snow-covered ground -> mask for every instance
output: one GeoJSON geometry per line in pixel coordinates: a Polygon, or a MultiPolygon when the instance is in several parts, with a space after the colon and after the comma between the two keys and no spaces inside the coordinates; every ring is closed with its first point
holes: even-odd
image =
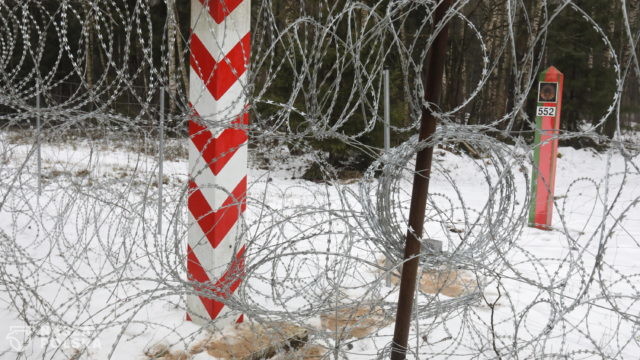
{"type": "MultiPolygon", "coordinates": [[[[418,320],[413,324],[409,347],[419,346],[419,358],[495,358],[499,357],[637,358],[640,348],[639,328],[640,216],[636,201],[640,198],[640,176],[636,159],[626,159],[617,152],[603,153],[560,147],[553,230],[545,231],[523,226],[527,213],[527,180],[531,173],[522,150],[504,146],[505,153],[480,159],[436,149],[426,236],[443,241],[445,252],[482,286],[482,292],[469,293],[465,299],[419,294],[418,320]]],[[[42,148],[42,195],[37,195],[36,158],[32,145],[11,143],[5,136],[0,144],[0,242],[0,359],[28,358],[77,359],[146,359],[145,350],[164,343],[174,351],[187,351],[208,335],[197,326],[184,320],[186,218],[184,206],[187,159],[164,162],[163,230],[156,235],[158,212],[157,160],[153,157],[104,143],[49,143],[42,148]]],[[[387,189],[374,178],[351,184],[319,184],[297,179],[290,169],[279,168],[271,170],[250,169],[249,208],[245,219],[248,231],[247,280],[234,301],[255,321],[283,320],[314,328],[320,325],[319,317],[339,304],[375,303],[392,316],[398,288],[386,285],[379,265],[385,245],[401,243],[411,187],[411,171],[394,169],[398,177],[387,189]]],[[[374,359],[391,343],[392,323],[362,340],[350,340],[339,349],[350,359],[374,359]]],[[[326,347],[334,346],[332,333],[318,330],[310,339],[326,347]]],[[[205,352],[192,355],[193,359],[214,359],[205,352]]]]}

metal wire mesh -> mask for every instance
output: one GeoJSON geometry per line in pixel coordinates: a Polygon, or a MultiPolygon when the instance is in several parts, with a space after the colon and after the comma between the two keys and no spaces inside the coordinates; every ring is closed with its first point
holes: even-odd
{"type": "Polygon", "coordinates": [[[223,334],[214,324],[203,329],[184,321],[184,295],[198,291],[244,313],[252,326],[288,323],[308,330],[308,343],[322,346],[324,358],[386,358],[389,353],[398,287],[385,281],[401,268],[414,156],[424,146],[437,147],[425,226],[427,237],[444,242],[442,254],[421,256],[422,269],[464,274],[466,288],[457,295],[418,293],[408,356],[418,358],[634,358],[639,349],[638,226],[638,144],[620,130],[620,108],[627,78],[640,72],[636,48],[640,35],[622,6],[629,54],[617,54],[604,29],[578,1],[543,2],[540,21],[525,52],[513,44],[515,17],[535,17],[517,0],[500,3],[508,10],[505,38],[488,39],[464,11],[471,1],[458,0],[441,24],[431,24],[432,1],[301,1],[288,5],[271,0],[253,2],[253,45],[249,86],[251,162],[248,206],[242,235],[247,244],[245,281],[232,298],[198,289],[186,276],[187,196],[186,125],[191,115],[187,95],[189,39],[174,2],[142,1],[0,1],[0,297],[7,341],[0,346],[0,357],[26,359],[188,358],[202,356],[193,348],[204,340],[223,334]],[[590,137],[607,149],[584,162],[584,151],[561,150],[581,157],[560,166],[555,206],[558,222],[550,233],[526,227],[533,147],[513,125],[523,119],[527,99],[544,64],[541,55],[555,19],[565,12],[577,12],[601,38],[608,50],[616,85],[608,107],[596,127],[617,118],[619,134],[611,140],[596,134],[593,128],[558,133],[560,141],[590,137]],[[435,35],[444,23],[457,21],[472,33],[482,69],[475,88],[451,109],[423,102],[422,66],[435,35]],[[514,70],[513,101],[503,116],[468,125],[468,105],[478,99],[505,53],[514,53],[519,61],[514,70]],[[368,141],[382,120],[382,70],[391,55],[396,59],[403,83],[393,85],[409,107],[407,122],[394,122],[393,133],[405,140],[386,151],[368,141]],[[346,181],[317,144],[339,142],[342,149],[370,159],[371,165],[357,181],[346,181]],[[364,309],[379,323],[363,337],[350,336],[319,323],[346,309],[364,309]],[[440,123],[435,137],[422,144],[413,135],[423,106],[437,113],[440,123]],[[316,166],[324,181],[315,183],[299,179],[305,168],[316,166]],[[423,14],[411,35],[402,31],[418,10],[423,14]],[[457,152],[462,148],[472,149],[476,158],[457,152]],[[288,11],[284,24],[280,11],[288,11]]]}

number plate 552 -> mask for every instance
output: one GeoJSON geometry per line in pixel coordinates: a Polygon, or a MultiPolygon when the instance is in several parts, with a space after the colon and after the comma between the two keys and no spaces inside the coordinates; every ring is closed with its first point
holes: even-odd
{"type": "Polygon", "coordinates": [[[537,107],[536,116],[555,116],[556,114],[556,107],[540,106],[537,107]]]}

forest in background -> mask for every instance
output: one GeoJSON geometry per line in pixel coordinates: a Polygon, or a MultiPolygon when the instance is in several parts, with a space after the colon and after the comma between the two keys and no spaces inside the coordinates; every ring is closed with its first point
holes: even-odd
{"type": "MultiPolygon", "coordinates": [[[[117,98],[111,111],[144,120],[146,111],[134,105],[146,97],[157,103],[150,91],[154,78],[165,78],[169,94],[168,111],[177,114],[188,114],[187,98],[189,63],[188,50],[190,7],[189,1],[161,0],[126,0],[115,2],[81,0],[7,1],[0,2],[0,15],[17,20],[6,24],[20,26],[20,13],[33,17],[41,16],[46,28],[28,30],[40,34],[11,39],[17,49],[41,49],[41,51],[14,51],[4,61],[3,88],[14,86],[17,79],[30,79],[21,84],[23,90],[34,85],[34,73],[49,74],[50,93],[73,94],[64,88],[81,86],[89,91],[99,84],[116,82],[126,73],[127,85],[98,93],[82,108],[88,110],[99,108],[103,100],[117,98]],[[58,21],[65,24],[63,38],[58,21]],[[151,15],[140,18],[140,12],[151,15]]],[[[566,75],[561,129],[574,132],[588,125],[596,125],[611,104],[617,86],[613,58],[600,35],[580,13],[558,1],[522,0],[518,8],[509,9],[504,0],[470,0],[461,11],[483,38],[492,65],[489,80],[468,104],[453,114],[453,121],[463,124],[478,125],[493,123],[511,111],[518,96],[527,93],[525,79],[532,63],[540,63],[540,70],[553,65],[566,75]],[[558,6],[566,7],[544,30],[544,20],[558,6]]],[[[454,109],[472,94],[482,76],[483,56],[474,31],[457,16],[451,23],[441,109],[454,109]]],[[[262,30],[253,35],[253,52],[258,53],[274,41],[269,34],[270,25],[283,29],[304,16],[325,21],[346,1],[257,0],[253,2],[253,26],[262,30]],[[261,19],[260,7],[270,6],[277,18],[261,19]]],[[[600,25],[614,48],[623,72],[633,59],[628,34],[637,34],[640,29],[640,0],[620,1],[584,0],[574,2],[600,25]],[[629,29],[623,15],[623,9],[627,13],[629,29]]],[[[405,130],[392,133],[392,145],[406,140],[413,132],[408,130],[418,119],[420,110],[411,105],[410,80],[416,74],[408,73],[400,58],[390,51],[385,54],[384,65],[391,71],[391,124],[405,130]]],[[[429,36],[428,10],[421,8],[397,21],[398,39],[418,56],[429,36]]],[[[620,126],[624,130],[635,130],[640,121],[639,76],[631,65],[625,79],[621,102],[620,126]]],[[[521,136],[531,141],[535,91],[528,91],[526,106],[508,121],[502,121],[494,125],[498,138],[501,132],[509,135],[504,138],[521,136]]],[[[290,95],[289,69],[283,69],[276,79],[272,79],[262,98],[285,102],[290,95]]],[[[372,0],[362,0],[353,17],[365,30],[375,12],[382,17],[389,3],[372,0]]],[[[354,155],[344,151],[348,146],[339,138],[311,142],[316,148],[334,154],[330,162],[339,163],[354,155]]],[[[361,143],[374,148],[382,145],[382,125],[360,136],[361,143]]],[[[612,116],[594,131],[603,137],[614,138],[618,119],[612,116]]],[[[364,114],[353,112],[344,128],[358,133],[364,114]]],[[[255,89],[262,89],[267,76],[254,72],[255,89]]],[[[335,54],[328,48],[320,68],[330,65],[335,54]]],[[[260,111],[263,118],[268,119],[269,107],[257,103],[253,111],[260,111]]],[[[173,134],[184,135],[184,122],[175,121],[173,134]]],[[[594,142],[577,140],[563,145],[594,146],[594,142]]],[[[370,162],[362,158],[353,166],[362,171],[370,162]]],[[[347,36],[348,25],[337,25],[338,36],[347,36]]],[[[0,103],[0,111],[15,111],[14,104],[0,103]]],[[[347,70],[342,81],[351,81],[356,74],[347,70]]],[[[380,44],[363,43],[374,51],[379,51],[380,44]]],[[[303,109],[305,99],[294,99],[303,109]]]]}

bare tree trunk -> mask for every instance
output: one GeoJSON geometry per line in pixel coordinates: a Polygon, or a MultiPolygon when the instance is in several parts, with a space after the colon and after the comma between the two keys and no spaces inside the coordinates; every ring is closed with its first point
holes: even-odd
{"type": "MultiPolygon", "coordinates": [[[[405,117],[400,125],[405,128],[408,128],[412,123],[412,117],[413,113],[412,112],[411,103],[408,98],[404,97],[403,101],[405,117]]],[[[406,25],[404,21],[400,26],[400,32],[399,36],[400,38],[400,42],[404,45],[406,45],[408,41],[407,36],[407,32],[405,27],[406,25]]]]}
{"type": "MultiPolygon", "coordinates": [[[[176,37],[178,56],[181,78],[183,86],[183,89],[188,89],[189,85],[189,74],[188,76],[189,67],[185,61],[185,55],[189,57],[189,54],[185,54],[184,47],[184,43],[182,35],[180,32],[177,32],[176,37]]],[[[179,23],[176,17],[177,28],[179,29],[179,23]]]]}
{"type": "MultiPolygon", "coordinates": [[[[611,12],[607,26],[609,35],[611,38],[615,38],[616,32],[616,24],[618,21],[620,14],[622,14],[621,4],[618,0],[614,2],[611,2],[611,7],[607,8],[611,12]]],[[[614,139],[618,126],[618,118],[612,114],[606,119],[602,130],[603,134],[610,139],[614,139]]],[[[602,68],[607,69],[612,68],[613,57],[609,51],[605,52],[603,61],[604,63],[602,68]]],[[[622,54],[625,49],[620,49],[622,54]]],[[[622,37],[622,32],[618,36],[622,37]]]]}
{"type": "MultiPolygon", "coordinates": [[[[497,56],[503,44],[503,30],[500,28],[503,24],[504,16],[501,4],[497,4],[492,2],[490,7],[491,14],[484,32],[488,34],[486,43],[488,51],[490,52],[490,58],[498,61],[497,56]]],[[[483,100],[483,104],[492,104],[489,111],[484,115],[491,118],[496,118],[502,109],[500,99],[498,99],[501,85],[502,67],[502,63],[506,62],[506,59],[502,59],[499,63],[493,70],[491,75],[491,79],[488,83],[488,91],[483,100]]],[[[503,52],[502,56],[506,56],[503,52]]]]}
{"type": "Polygon", "coordinates": [[[624,121],[623,123],[626,128],[633,123],[639,121],[637,100],[640,96],[638,89],[640,89],[640,65],[638,57],[639,52],[637,47],[632,47],[632,42],[634,37],[633,29],[637,29],[640,24],[640,1],[627,2],[628,7],[627,12],[627,17],[629,24],[625,25],[624,34],[620,36],[623,44],[622,60],[625,65],[628,64],[630,67],[629,73],[636,76],[631,75],[626,82],[625,90],[623,93],[622,106],[630,108],[629,112],[623,115],[624,121]]]}
{"type": "MultiPolygon", "coordinates": [[[[633,31],[632,29],[638,29],[640,26],[640,1],[633,1],[629,3],[629,8],[628,12],[629,26],[630,33],[628,34],[630,37],[626,43],[628,45],[633,41],[632,37],[633,31]]],[[[631,62],[631,66],[635,68],[635,71],[637,79],[636,81],[640,81],[640,65],[638,57],[640,53],[639,49],[636,45],[635,50],[635,54],[632,50],[632,46],[628,46],[628,52],[627,56],[631,57],[632,56],[634,57],[631,62]]]]}
{"type": "Polygon", "coordinates": [[[175,113],[176,109],[177,88],[178,88],[176,65],[176,49],[177,35],[178,33],[175,9],[175,0],[167,0],[167,38],[168,46],[167,44],[169,58],[168,59],[168,76],[169,90],[168,88],[169,96],[169,113],[175,113]]]}
{"type": "Polygon", "coordinates": [[[86,31],[85,54],[85,78],[88,88],[92,89],[94,85],[94,58],[93,49],[94,27],[94,16],[89,2],[84,2],[83,6],[86,18],[86,31]]]}
{"type": "Polygon", "coordinates": [[[299,10],[300,6],[301,5],[295,3],[294,1],[284,1],[284,12],[285,26],[287,26],[293,21],[297,18],[296,11],[296,6],[299,10]]]}
{"type": "MultiPolygon", "coordinates": [[[[532,20],[528,28],[525,23],[519,31],[527,39],[523,41],[525,46],[522,50],[522,60],[520,61],[520,75],[516,78],[515,83],[514,101],[527,92],[527,86],[532,79],[535,83],[535,74],[533,74],[535,62],[535,40],[540,28],[540,21],[542,14],[542,6],[543,2],[538,0],[529,1],[531,5],[528,10],[528,17],[532,20]]],[[[513,128],[521,130],[526,126],[526,120],[527,118],[526,109],[523,105],[519,110],[515,120],[513,128]]],[[[514,61],[518,61],[516,58],[514,61]]]]}

